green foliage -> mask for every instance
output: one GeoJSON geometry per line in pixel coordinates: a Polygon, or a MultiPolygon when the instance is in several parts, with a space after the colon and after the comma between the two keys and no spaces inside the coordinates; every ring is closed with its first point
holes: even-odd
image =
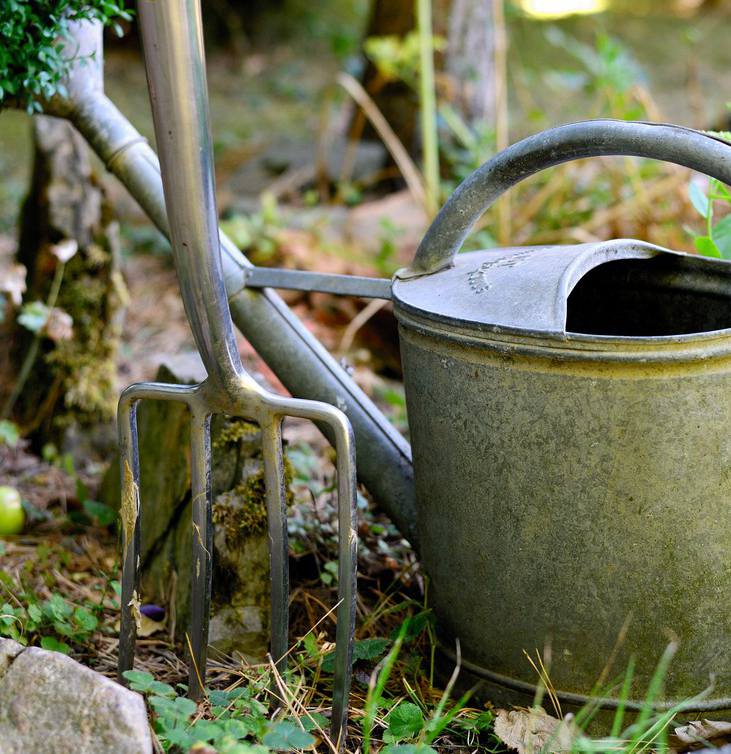
{"type": "Polygon", "coordinates": [[[69,643],[80,644],[88,642],[98,627],[97,607],[93,605],[75,605],[66,600],[59,593],[53,593],[49,599],[38,601],[35,595],[20,594],[16,605],[7,602],[0,607],[0,635],[17,641],[25,645],[38,641],[43,648],[68,654],[71,650],[69,643]]]}
{"type": "Polygon", "coordinates": [[[117,520],[117,514],[115,510],[106,504],[91,499],[88,488],[76,470],[73,458],[69,453],[61,454],[53,443],[48,443],[42,447],[42,455],[45,461],[54,465],[61,469],[74,480],[76,496],[82,507],[82,511],[72,511],[68,513],[68,518],[75,523],[86,526],[91,525],[106,527],[113,525],[117,520]]]}
{"type": "MultiPolygon", "coordinates": [[[[417,90],[420,72],[420,45],[418,32],[414,30],[403,36],[391,35],[368,37],[363,44],[364,52],[376,67],[382,77],[387,81],[403,81],[417,90]]],[[[432,36],[432,42],[433,50],[437,52],[443,51],[446,46],[446,39],[439,36],[432,36]]]]}
{"type": "Polygon", "coordinates": [[[423,728],[425,723],[424,716],[421,709],[415,704],[411,702],[405,701],[393,708],[386,718],[388,727],[383,737],[384,741],[391,742],[398,742],[416,738],[423,728]]]}
{"type": "Polygon", "coordinates": [[[20,438],[20,431],[18,427],[14,422],[4,419],[0,420],[0,444],[4,444],[12,447],[16,446],[20,438]]]}
{"type": "Polygon", "coordinates": [[[221,754],[266,754],[271,751],[287,751],[310,748],[316,740],[308,731],[314,725],[322,725],[326,721],[320,716],[296,721],[288,719],[273,721],[267,719],[267,706],[255,698],[256,685],[228,690],[208,690],[208,701],[210,705],[210,719],[202,719],[195,703],[181,695],[170,685],[159,682],[148,672],[128,671],[124,674],[132,689],[144,693],[154,714],[154,727],[161,745],[166,752],[188,751],[196,745],[208,744],[221,754]]]}
{"type": "Polygon", "coordinates": [[[279,234],[282,229],[283,225],[276,198],[272,194],[264,192],[260,198],[261,205],[259,211],[251,214],[235,214],[221,221],[221,228],[233,241],[254,263],[258,264],[271,259],[279,248],[279,234]]]}
{"type": "MultiPolygon", "coordinates": [[[[361,660],[366,661],[374,661],[380,659],[386,651],[391,643],[389,639],[377,637],[354,641],[352,662],[355,663],[361,660]]],[[[335,656],[334,652],[330,652],[324,658],[321,666],[323,671],[331,673],[334,669],[334,662],[335,656]]]]}
{"type": "Polygon", "coordinates": [[[600,754],[609,750],[626,754],[638,754],[649,751],[664,754],[669,751],[668,740],[668,731],[675,717],[684,710],[693,707],[703,698],[704,693],[679,703],[663,711],[657,711],[654,705],[661,695],[669,667],[678,647],[677,643],[671,642],[664,651],[651,678],[640,709],[629,726],[624,728],[626,705],[630,698],[635,665],[632,657],[622,678],[611,687],[604,689],[596,688],[592,696],[598,700],[587,705],[576,714],[576,723],[582,732],[576,737],[571,748],[572,754],[600,754]],[[585,731],[598,711],[601,699],[614,694],[619,686],[619,703],[613,717],[611,730],[608,737],[597,739],[589,737],[585,731]]]}
{"type": "Polygon", "coordinates": [[[131,17],[124,0],[6,0],[0,23],[0,105],[11,98],[24,102],[29,112],[41,111],[40,101],[58,94],[65,94],[63,79],[72,60],[64,54],[63,39],[69,36],[69,21],[97,20],[106,25],[116,24],[120,20],[127,20],[131,17]]]}
{"type": "Polygon", "coordinates": [[[693,206],[705,222],[705,233],[697,234],[692,231],[695,248],[702,255],[727,260],[731,259],[731,214],[726,214],[716,221],[714,214],[715,202],[719,202],[731,208],[731,193],[725,185],[716,179],[710,179],[706,187],[694,180],[688,186],[688,196],[693,206]]]}
{"type": "Polygon", "coordinates": [[[596,115],[632,120],[644,117],[646,113],[642,102],[634,95],[638,84],[646,79],[640,65],[621,41],[601,32],[596,34],[594,46],[584,43],[554,25],[546,31],[547,40],[556,47],[570,54],[577,63],[576,67],[563,70],[553,70],[545,74],[547,82],[568,91],[575,91],[595,100],[596,115]]]}

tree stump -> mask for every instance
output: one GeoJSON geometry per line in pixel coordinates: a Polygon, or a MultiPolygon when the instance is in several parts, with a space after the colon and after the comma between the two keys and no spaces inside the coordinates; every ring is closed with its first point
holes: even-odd
{"type": "MultiPolygon", "coordinates": [[[[126,291],[118,268],[119,256],[118,226],[92,168],[88,146],[71,125],[63,120],[46,116],[35,116],[33,126],[35,156],[32,183],[23,207],[17,260],[27,268],[28,290],[24,297],[25,302],[47,300],[58,261],[50,252],[53,245],[68,239],[78,243],[78,252],[66,263],[56,305],[72,317],[72,336],[54,343],[45,338],[30,377],[14,408],[14,416],[26,434],[37,437],[40,442],[61,441],[68,427],[96,428],[113,421],[118,397],[116,383],[116,357],[119,340],[122,308],[126,300],[126,291]]],[[[13,334],[13,362],[21,364],[33,338],[18,324],[13,334]]]]}
{"type": "MultiPolygon", "coordinates": [[[[242,420],[216,416],[212,423],[213,470],[212,476],[214,536],[212,604],[209,645],[227,654],[237,652],[250,660],[261,660],[267,655],[269,640],[270,572],[264,480],[258,427],[242,420]]],[[[143,401],[139,404],[138,415],[140,465],[142,601],[167,604],[171,634],[184,641],[189,622],[192,550],[189,416],[185,406],[172,402],[143,401]]],[[[155,381],[190,385],[201,380],[203,370],[176,367],[176,373],[163,364],[155,381]]],[[[103,491],[105,503],[119,505],[119,464],[114,464],[107,474],[103,491]]]]}

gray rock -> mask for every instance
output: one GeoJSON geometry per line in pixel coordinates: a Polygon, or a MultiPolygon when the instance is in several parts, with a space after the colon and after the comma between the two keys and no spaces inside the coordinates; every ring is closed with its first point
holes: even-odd
{"type": "Polygon", "coordinates": [[[152,753],[152,743],[144,701],[140,695],[125,688],[62,654],[33,647],[26,649],[14,642],[0,640],[0,754],[148,754],[152,753]]]}
{"type": "Polygon", "coordinates": [[[23,645],[10,639],[4,639],[0,638],[0,678],[3,677],[13,661],[24,649],[23,645]]]}

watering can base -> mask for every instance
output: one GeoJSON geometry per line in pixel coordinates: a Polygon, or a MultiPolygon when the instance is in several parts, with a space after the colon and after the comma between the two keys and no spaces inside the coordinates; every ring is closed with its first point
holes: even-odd
{"type": "MultiPolygon", "coordinates": [[[[536,705],[539,689],[535,684],[497,673],[461,657],[460,669],[453,693],[454,698],[471,690],[470,706],[488,705],[494,709],[519,707],[530,708],[536,705]]],[[[702,719],[719,720],[731,720],[731,698],[705,698],[690,705],[675,716],[673,726],[682,725],[687,721],[702,719]]],[[[588,734],[598,736],[607,735],[611,727],[619,700],[607,698],[598,705],[598,709],[587,729],[588,734]]],[[[439,642],[436,657],[436,673],[438,683],[445,687],[458,662],[454,651],[439,642]]],[[[595,706],[598,698],[583,694],[557,690],[556,695],[559,701],[561,714],[575,713],[589,705],[595,706]]],[[[625,727],[630,724],[642,705],[641,698],[626,702],[625,727]]],[[[544,690],[540,690],[542,699],[539,703],[550,716],[558,716],[544,690]]],[[[655,706],[658,713],[680,704],[680,700],[667,700],[655,706]]]]}

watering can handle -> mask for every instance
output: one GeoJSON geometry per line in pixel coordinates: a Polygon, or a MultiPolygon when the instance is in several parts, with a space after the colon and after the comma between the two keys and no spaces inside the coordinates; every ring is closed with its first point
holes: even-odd
{"type": "Polygon", "coordinates": [[[412,265],[396,274],[402,279],[436,272],[451,265],[465,238],[479,218],[504,192],[524,179],[544,169],[566,162],[587,157],[617,155],[651,158],[684,166],[703,173],[731,185],[731,144],[719,138],[690,129],[667,124],[605,120],[574,123],[550,129],[531,136],[505,149],[484,164],[463,181],[443,207],[429,228],[417,250],[412,265]]]}

